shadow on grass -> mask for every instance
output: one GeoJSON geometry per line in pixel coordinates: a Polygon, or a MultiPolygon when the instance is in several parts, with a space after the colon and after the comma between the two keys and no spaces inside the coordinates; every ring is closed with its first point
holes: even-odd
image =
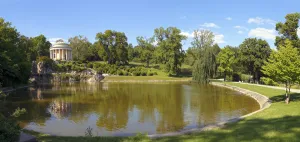
{"type": "Polygon", "coordinates": [[[69,137],[51,136],[35,134],[38,138],[39,141],[57,142],[62,141],[82,142],[87,141],[107,141],[112,142],[137,141],[161,141],[166,142],[189,141],[204,141],[208,142],[223,141],[281,141],[300,141],[300,116],[284,116],[286,117],[267,119],[248,119],[240,121],[236,123],[229,124],[224,128],[218,130],[214,130],[191,134],[179,136],[167,137],[155,139],[150,140],[149,138],[144,135],[139,135],[132,137],[69,137]]]}
{"type": "Polygon", "coordinates": [[[215,130],[186,135],[174,137],[168,137],[156,139],[154,140],[157,141],[173,142],[180,141],[204,141],[208,142],[223,141],[300,141],[300,116],[286,116],[286,117],[270,119],[254,119],[244,120],[237,123],[229,124],[224,128],[219,130],[215,130]]]}
{"type": "MultiPolygon", "coordinates": [[[[284,102],[286,98],[284,93],[283,95],[282,93],[282,95],[275,96],[270,98],[272,101],[273,102],[284,102]]],[[[291,99],[290,97],[290,102],[294,102],[293,101],[295,102],[300,101],[300,93],[293,93],[290,95],[291,99]]]]}

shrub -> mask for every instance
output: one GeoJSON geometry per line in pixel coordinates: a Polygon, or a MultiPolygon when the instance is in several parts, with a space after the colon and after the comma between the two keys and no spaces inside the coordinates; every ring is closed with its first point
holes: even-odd
{"type": "Polygon", "coordinates": [[[9,141],[13,142],[14,141],[18,141],[21,129],[15,120],[11,119],[4,118],[3,116],[0,116],[1,117],[0,120],[0,126],[1,124],[0,131],[0,141],[4,142],[9,141]]]}
{"type": "Polygon", "coordinates": [[[241,81],[246,82],[250,82],[251,79],[251,75],[243,74],[241,74],[241,81]]]}
{"type": "Polygon", "coordinates": [[[265,77],[261,77],[260,80],[263,84],[267,85],[276,86],[279,84],[270,78],[265,77]]]}
{"type": "Polygon", "coordinates": [[[128,76],[130,74],[126,71],[124,71],[124,76],[128,76]]]}
{"type": "Polygon", "coordinates": [[[153,72],[153,75],[158,75],[158,73],[157,72],[153,72]]]}
{"type": "Polygon", "coordinates": [[[148,71],[147,76],[153,76],[153,72],[149,72],[148,71]]]}
{"type": "Polygon", "coordinates": [[[143,70],[142,72],[141,70],[141,76],[147,76],[147,71],[143,70]]]}
{"type": "Polygon", "coordinates": [[[116,74],[116,70],[114,69],[110,69],[109,72],[109,74],[114,74],[112,75],[116,74]]]}
{"type": "Polygon", "coordinates": [[[89,68],[93,68],[93,62],[92,64],[91,62],[87,64],[88,69],[89,68]]]}
{"type": "Polygon", "coordinates": [[[122,71],[118,70],[120,71],[117,71],[117,75],[122,76],[124,75],[122,71]]]}
{"type": "Polygon", "coordinates": [[[132,74],[134,76],[140,76],[141,72],[139,71],[133,71],[132,74]]]}

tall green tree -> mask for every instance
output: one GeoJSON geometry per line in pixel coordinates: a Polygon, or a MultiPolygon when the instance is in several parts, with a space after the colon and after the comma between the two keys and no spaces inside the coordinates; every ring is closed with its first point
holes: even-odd
{"type": "Polygon", "coordinates": [[[218,68],[217,60],[217,56],[220,51],[220,49],[218,45],[214,43],[214,35],[211,31],[205,30],[195,30],[194,33],[194,37],[192,43],[191,51],[195,59],[194,58],[195,61],[193,67],[193,80],[195,80],[201,83],[208,83],[210,78],[214,78],[217,74],[217,66],[218,68]]]}
{"type": "Polygon", "coordinates": [[[133,60],[135,57],[135,52],[132,44],[130,44],[127,46],[128,56],[128,61],[133,61],[133,60]]]}
{"type": "Polygon", "coordinates": [[[286,88],[286,101],[288,104],[290,96],[290,94],[289,96],[291,85],[292,85],[297,82],[299,82],[300,76],[300,55],[298,50],[294,46],[292,41],[287,40],[278,46],[278,51],[273,51],[270,56],[270,57],[262,68],[262,72],[267,75],[272,79],[276,81],[284,83],[286,88]]]}
{"type": "Polygon", "coordinates": [[[76,37],[69,38],[70,47],[72,48],[72,54],[73,60],[78,61],[86,61],[88,56],[89,56],[89,52],[88,52],[91,45],[91,44],[86,37],[84,37],[80,35],[78,36],[74,36],[76,37]]]}
{"type": "Polygon", "coordinates": [[[139,58],[141,62],[146,63],[147,67],[149,67],[150,62],[153,58],[154,56],[153,52],[154,53],[155,48],[153,44],[154,41],[153,38],[147,38],[149,39],[142,37],[137,37],[137,42],[138,44],[137,49],[139,54],[139,58]]]}
{"type": "Polygon", "coordinates": [[[188,37],[181,35],[181,31],[178,28],[174,27],[169,27],[165,29],[161,27],[154,30],[154,38],[157,43],[157,49],[155,52],[156,60],[161,63],[164,64],[165,70],[170,74],[175,74],[177,75],[180,71],[180,67],[184,60],[184,52],[182,48],[182,43],[180,43],[188,37]]]}
{"type": "Polygon", "coordinates": [[[254,38],[248,38],[243,41],[243,43],[239,46],[240,50],[240,59],[239,57],[240,63],[244,65],[248,72],[246,73],[250,73],[255,81],[258,82],[261,76],[263,75],[261,71],[261,67],[265,64],[264,63],[270,55],[271,51],[271,49],[269,45],[265,40],[254,38]]]}
{"type": "Polygon", "coordinates": [[[28,49],[24,43],[25,42],[21,42],[21,36],[17,30],[13,27],[12,27],[10,22],[6,22],[3,18],[0,18],[0,87],[11,86],[15,84],[22,83],[27,83],[30,73],[31,64],[27,59],[27,55],[28,49]]]}
{"type": "Polygon", "coordinates": [[[290,13],[292,14],[287,14],[285,17],[286,20],[285,23],[280,22],[276,24],[276,29],[278,32],[279,36],[276,36],[275,46],[276,45],[278,48],[280,44],[284,44],[284,41],[287,39],[291,41],[293,45],[297,48],[300,48],[300,42],[299,38],[297,34],[298,26],[299,28],[300,13],[290,13]]]}
{"type": "Polygon", "coordinates": [[[218,71],[224,74],[224,81],[226,81],[226,77],[227,75],[232,73],[233,71],[233,66],[236,60],[235,52],[231,49],[233,48],[229,46],[227,46],[222,49],[221,50],[218,55],[217,58],[217,63],[219,64],[218,71]]]}
{"type": "Polygon", "coordinates": [[[102,32],[96,34],[96,39],[98,43],[101,48],[99,52],[99,56],[104,59],[108,61],[109,64],[116,64],[114,63],[127,64],[128,62],[128,56],[127,45],[128,47],[127,38],[125,34],[126,33],[109,30],[106,30],[103,34],[102,32]]]}
{"type": "Polygon", "coordinates": [[[31,50],[31,60],[35,60],[39,57],[41,56],[45,56],[49,57],[50,55],[50,50],[49,50],[51,46],[51,44],[44,35],[40,35],[36,37],[34,37],[31,39],[33,44],[33,48],[31,50]]]}

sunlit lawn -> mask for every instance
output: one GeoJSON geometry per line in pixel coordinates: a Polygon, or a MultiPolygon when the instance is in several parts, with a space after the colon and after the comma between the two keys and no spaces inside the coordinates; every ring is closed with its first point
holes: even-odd
{"type": "Polygon", "coordinates": [[[52,141],[99,141],[97,140],[106,141],[300,141],[300,94],[292,94],[292,96],[290,104],[284,104],[284,90],[279,90],[257,86],[254,86],[245,84],[227,83],[233,85],[260,93],[270,98],[273,102],[270,108],[246,118],[238,122],[230,124],[227,124],[225,128],[180,136],[160,138],[151,140],[144,136],[129,137],[125,138],[117,137],[95,137],[91,138],[81,137],[65,137],[43,136],[38,136],[39,140],[52,141]]]}

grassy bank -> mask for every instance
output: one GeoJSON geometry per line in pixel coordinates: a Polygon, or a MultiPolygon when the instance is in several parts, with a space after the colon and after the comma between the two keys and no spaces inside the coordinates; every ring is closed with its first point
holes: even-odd
{"type": "Polygon", "coordinates": [[[225,128],[203,132],[186,135],[172,137],[168,137],[151,140],[146,137],[142,136],[131,137],[127,138],[113,137],[94,137],[90,138],[84,137],[63,137],[47,136],[40,134],[36,133],[37,138],[42,141],[99,141],[97,140],[106,141],[300,141],[300,134],[300,94],[292,94],[292,99],[290,104],[284,104],[284,90],[278,90],[259,86],[255,86],[244,84],[230,83],[226,83],[228,84],[236,86],[253,91],[257,92],[266,96],[270,98],[273,102],[270,108],[246,118],[243,120],[236,123],[227,124],[225,128]]]}
{"type": "Polygon", "coordinates": [[[193,79],[190,77],[176,77],[160,76],[108,76],[102,81],[106,82],[113,81],[111,82],[117,81],[115,82],[120,81],[129,81],[127,82],[134,81],[188,81],[193,79]]]}

